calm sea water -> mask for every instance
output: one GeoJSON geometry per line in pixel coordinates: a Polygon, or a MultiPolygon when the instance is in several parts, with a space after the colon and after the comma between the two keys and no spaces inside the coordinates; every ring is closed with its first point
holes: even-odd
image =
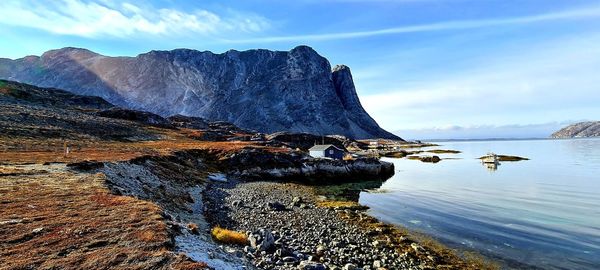
{"type": "Polygon", "coordinates": [[[403,159],[385,159],[395,163],[396,173],[394,177],[385,182],[377,192],[361,192],[360,202],[371,207],[371,214],[385,221],[424,232],[453,247],[478,251],[482,254],[501,260],[506,268],[577,269],[600,269],[600,139],[574,139],[568,140],[478,141],[474,142],[448,142],[434,148],[461,150],[461,154],[439,156],[454,158],[435,164],[403,159]],[[494,171],[488,169],[476,158],[490,152],[528,157],[530,161],[504,162],[494,171]]]}

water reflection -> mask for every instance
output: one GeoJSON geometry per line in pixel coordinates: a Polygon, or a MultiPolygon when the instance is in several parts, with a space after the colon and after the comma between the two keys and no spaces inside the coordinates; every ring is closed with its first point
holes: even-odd
{"type": "Polygon", "coordinates": [[[501,164],[499,162],[493,163],[488,163],[482,162],[482,165],[486,167],[488,171],[493,172],[494,172],[499,168],[497,167],[501,164]]]}
{"type": "Polygon", "coordinates": [[[360,202],[371,207],[370,213],[385,221],[398,224],[430,234],[451,246],[459,248],[471,248],[495,258],[502,258],[506,268],[516,268],[521,269],[533,266],[545,269],[600,269],[600,180],[600,139],[551,140],[442,143],[446,149],[462,150],[461,154],[441,156],[446,161],[435,164],[418,162],[404,159],[385,159],[395,163],[396,175],[381,186],[387,193],[360,193],[360,202]],[[502,162],[502,169],[498,171],[499,163],[483,164],[484,170],[479,167],[477,158],[491,151],[498,153],[525,156],[532,160],[521,162],[502,162]],[[452,160],[447,157],[460,158],[452,160]]]}

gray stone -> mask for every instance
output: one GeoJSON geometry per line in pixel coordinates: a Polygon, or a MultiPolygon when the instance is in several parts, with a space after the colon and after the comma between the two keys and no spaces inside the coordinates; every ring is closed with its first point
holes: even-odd
{"type": "Polygon", "coordinates": [[[238,207],[242,206],[242,202],[240,200],[236,200],[232,202],[232,206],[234,207],[238,207]]]}
{"type": "Polygon", "coordinates": [[[297,261],[297,259],[296,258],[291,256],[286,256],[288,257],[283,257],[283,259],[282,260],[287,263],[292,263],[297,261]]]}
{"type": "Polygon", "coordinates": [[[245,246],[244,248],[244,252],[249,253],[253,253],[257,250],[254,247],[250,246],[245,246]]]}
{"type": "Polygon", "coordinates": [[[248,238],[248,240],[252,248],[256,249],[258,245],[258,240],[256,236],[252,235],[251,234],[248,238]]]}
{"type": "Polygon", "coordinates": [[[319,245],[316,250],[316,253],[321,256],[322,255],[323,255],[326,250],[327,250],[325,246],[321,245],[319,245]]]}
{"type": "Polygon", "coordinates": [[[270,202],[269,201],[268,206],[271,210],[278,211],[282,211],[286,210],[286,206],[278,202],[270,202]]]}
{"type": "Polygon", "coordinates": [[[325,266],[323,264],[319,263],[306,261],[301,261],[297,268],[299,269],[306,270],[326,270],[325,266]]]}
{"type": "Polygon", "coordinates": [[[292,200],[291,206],[294,207],[299,207],[302,203],[302,198],[298,197],[294,197],[292,200]]]}
{"type": "Polygon", "coordinates": [[[349,263],[343,266],[345,267],[341,268],[344,270],[356,270],[357,268],[357,266],[355,264],[349,263]]]}

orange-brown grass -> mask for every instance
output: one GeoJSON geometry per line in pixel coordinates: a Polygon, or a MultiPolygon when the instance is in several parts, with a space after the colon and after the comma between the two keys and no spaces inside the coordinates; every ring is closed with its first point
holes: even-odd
{"type": "Polygon", "coordinates": [[[189,261],[188,257],[176,255],[169,250],[172,245],[170,234],[161,215],[162,210],[153,203],[133,198],[112,195],[103,185],[104,176],[100,174],[87,174],[70,172],[61,165],[26,165],[12,170],[8,168],[3,171],[12,171],[15,175],[0,177],[0,269],[48,269],[52,268],[75,269],[107,269],[111,268],[128,269],[203,269],[206,265],[189,261]],[[38,167],[42,167],[49,172],[42,172],[38,167]],[[29,169],[34,173],[26,173],[29,169]]]}
{"type": "Polygon", "coordinates": [[[178,151],[195,149],[227,152],[236,151],[248,147],[262,148],[275,152],[288,151],[284,149],[259,146],[252,142],[223,142],[201,141],[188,138],[172,131],[172,134],[164,139],[155,141],[125,142],[92,140],[66,141],[66,144],[71,152],[65,155],[64,147],[65,141],[59,139],[26,139],[0,138],[0,162],[14,164],[57,162],[78,162],[87,160],[100,161],[126,161],[137,157],[151,155],[158,156],[171,154],[178,151]]]}
{"type": "Polygon", "coordinates": [[[130,199],[128,197],[120,196],[113,196],[115,195],[99,192],[90,197],[90,200],[97,203],[98,204],[104,206],[113,206],[124,205],[128,203],[130,199]]]}
{"type": "Polygon", "coordinates": [[[348,154],[344,156],[343,159],[344,161],[348,161],[356,159],[352,156],[353,155],[348,154]]]}
{"type": "Polygon", "coordinates": [[[224,229],[220,227],[216,227],[211,230],[211,234],[215,240],[223,243],[230,244],[234,244],[243,245],[247,244],[248,240],[246,235],[242,233],[230,230],[224,229]]]}

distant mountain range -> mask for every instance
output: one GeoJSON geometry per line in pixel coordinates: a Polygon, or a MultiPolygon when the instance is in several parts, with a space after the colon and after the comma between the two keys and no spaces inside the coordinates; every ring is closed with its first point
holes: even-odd
{"type": "Polygon", "coordinates": [[[181,49],[169,51],[153,51],[133,57],[110,57],[101,55],[85,49],[67,48],[49,51],[40,56],[29,56],[16,60],[0,59],[0,78],[22,82],[44,87],[53,87],[67,90],[77,94],[99,96],[116,105],[152,112],[165,116],[178,114],[231,122],[241,127],[267,133],[279,131],[307,132],[320,135],[338,134],[357,139],[372,138],[401,139],[395,135],[382,129],[363,108],[357,95],[350,69],[342,65],[331,68],[330,63],[311,48],[306,46],[300,46],[288,51],[251,50],[242,52],[233,50],[220,54],[204,51],[181,49]]]}
{"type": "Polygon", "coordinates": [[[591,137],[600,137],[600,121],[590,121],[588,122],[582,122],[573,124],[566,127],[556,132],[551,135],[552,138],[568,138],[591,137]]]}

